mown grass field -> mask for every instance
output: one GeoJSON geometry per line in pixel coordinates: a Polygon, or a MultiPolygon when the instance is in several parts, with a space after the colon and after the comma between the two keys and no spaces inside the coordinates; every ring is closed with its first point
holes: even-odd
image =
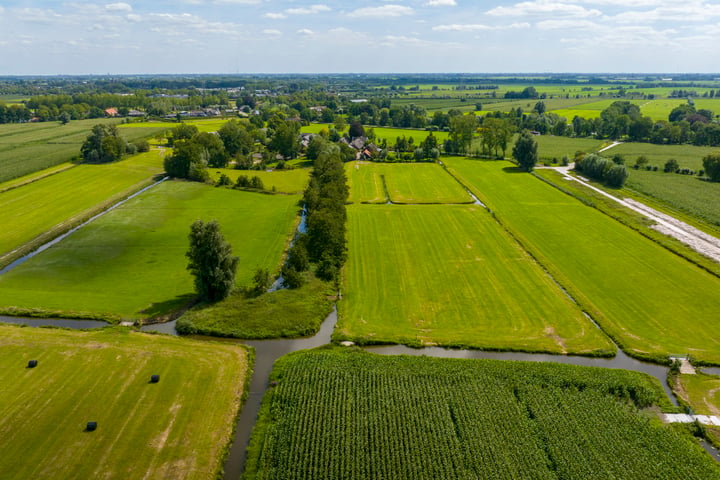
{"type": "Polygon", "coordinates": [[[625,189],[638,192],[662,203],[668,206],[673,210],[677,210],[701,219],[706,222],[720,228],[720,183],[707,182],[695,176],[673,174],[660,172],[652,172],[630,169],[630,174],[625,185],[625,189]]]}
{"type": "Polygon", "coordinates": [[[306,187],[309,180],[310,169],[306,168],[295,168],[291,170],[275,170],[271,171],[261,170],[240,170],[227,168],[217,169],[210,168],[208,171],[212,180],[217,181],[221,174],[225,174],[235,183],[240,175],[244,175],[251,179],[254,175],[261,179],[266,190],[272,191],[275,186],[275,191],[283,193],[302,193],[306,187]]]}
{"type": "MultiPolygon", "coordinates": [[[[73,121],[65,125],[58,122],[33,123],[0,125],[0,183],[66,162],[80,156],[80,149],[83,142],[90,133],[93,126],[100,123],[117,123],[117,120],[99,119],[89,120],[73,121]]],[[[131,141],[150,136],[162,130],[151,126],[130,130],[122,128],[121,133],[126,140],[131,141]]]]}
{"type": "MultiPolygon", "coordinates": [[[[598,151],[606,143],[602,140],[545,135],[533,136],[538,146],[538,155],[540,162],[551,163],[553,159],[559,163],[566,154],[572,162],[574,156],[577,151],[589,153],[598,151]]],[[[514,135],[507,147],[505,155],[509,159],[512,155],[512,150],[519,135],[514,135]]],[[[481,141],[479,137],[473,140],[472,150],[481,151],[481,141]]]]}
{"type": "Polygon", "coordinates": [[[720,318],[717,314],[720,308],[720,279],[710,274],[610,218],[531,176],[520,172],[508,163],[449,158],[444,160],[452,172],[461,178],[512,232],[623,348],[633,355],[659,358],[671,353],[690,353],[696,358],[720,364],[720,340],[713,334],[720,326],[720,318]]]}
{"type": "Polygon", "coordinates": [[[703,168],[701,159],[709,154],[718,152],[718,147],[706,147],[690,145],[658,145],[646,143],[629,142],[620,144],[604,152],[604,155],[609,156],[620,154],[625,158],[626,164],[629,168],[633,165],[639,156],[645,156],[648,160],[648,165],[658,166],[661,171],[666,162],[670,159],[675,159],[681,168],[688,168],[697,171],[703,168]]]}
{"type": "Polygon", "coordinates": [[[198,219],[207,221],[217,219],[225,237],[233,246],[235,255],[240,257],[235,285],[249,284],[255,270],[260,266],[274,272],[297,219],[299,197],[288,195],[266,195],[219,188],[190,182],[168,181],[137,197],[78,231],[61,242],[0,277],[0,311],[6,311],[13,307],[53,312],[72,317],[78,312],[110,319],[126,318],[131,319],[143,318],[175,310],[193,298],[193,277],[186,271],[188,238],[191,223],[198,219]]]}
{"type": "Polygon", "coordinates": [[[655,415],[641,410],[647,407],[668,405],[658,381],[634,372],[550,364],[472,360],[456,360],[402,356],[380,356],[354,350],[334,348],[293,353],[278,360],[271,376],[272,388],[267,391],[251,441],[244,480],[327,478],[341,480],[379,478],[406,479],[597,479],[620,478],[625,480],[666,479],[720,479],[720,468],[687,432],[681,432],[661,423],[655,415]]]}
{"type": "Polygon", "coordinates": [[[420,206],[377,205],[373,206],[353,205],[348,208],[348,236],[349,256],[344,275],[343,300],[339,305],[340,313],[336,336],[364,343],[378,342],[467,346],[476,348],[593,354],[613,352],[614,348],[606,337],[593,326],[532,259],[506,234],[487,212],[478,206],[438,205],[420,206]]]}
{"type": "Polygon", "coordinates": [[[0,471],[3,478],[164,478],[213,479],[221,469],[224,453],[230,440],[251,362],[247,349],[241,346],[185,340],[163,336],[139,334],[120,329],[85,332],[0,326],[0,433],[0,471]],[[84,431],[88,421],[97,421],[97,431],[84,431]],[[161,375],[159,384],[148,383],[152,374],[161,375]],[[25,368],[29,359],[39,360],[36,368],[25,368]]]}
{"type": "MultiPolygon", "coordinates": [[[[131,131],[135,129],[151,128],[159,132],[166,132],[173,129],[179,125],[179,122],[167,121],[159,122],[152,121],[148,122],[135,122],[121,125],[120,127],[123,134],[127,131],[131,131]]],[[[218,130],[227,122],[237,118],[224,118],[192,119],[188,118],[183,120],[183,123],[197,126],[200,132],[214,132],[218,130]]]]}
{"type": "Polygon", "coordinates": [[[385,164],[362,162],[350,162],[345,165],[350,189],[350,201],[357,203],[386,203],[385,187],[390,201],[401,204],[433,204],[446,203],[457,204],[474,202],[458,182],[444,171],[439,165],[432,163],[402,164],[385,164]]]}
{"type": "Polygon", "coordinates": [[[0,210],[4,212],[3,229],[0,233],[0,258],[49,230],[62,227],[63,224],[75,224],[79,218],[87,217],[89,212],[113,199],[121,198],[151,182],[153,176],[163,172],[163,159],[162,152],[155,150],[114,163],[98,165],[82,164],[16,188],[0,193],[0,210]]]}

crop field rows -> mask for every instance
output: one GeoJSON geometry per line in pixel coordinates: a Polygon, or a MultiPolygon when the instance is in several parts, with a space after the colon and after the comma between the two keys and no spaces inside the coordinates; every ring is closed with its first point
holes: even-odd
{"type": "Polygon", "coordinates": [[[689,435],[681,435],[638,409],[663,404],[660,384],[639,373],[548,364],[436,359],[421,357],[385,357],[338,348],[295,353],[277,361],[271,379],[275,386],[267,392],[249,450],[245,479],[284,479],[329,478],[340,479],[395,478],[431,479],[532,478],[714,479],[720,477],[720,469],[689,435]]]}
{"type": "Polygon", "coordinates": [[[719,326],[717,313],[720,308],[720,279],[695,266],[634,231],[529,175],[517,172],[507,163],[448,158],[445,163],[494,213],[497,217],[593,317],[626,351],[635,355],[660,359],[673,352],[688,352],[696,358],[720,364],[720,343],[714,333],[719,326]]]}
{"type": "Polygon", "coordinates": [[[227,239],[235,248],[235,254],[241,258],[236,278],[237,286],[249,283],[255,270],[260,267],[275,271],[297,218],[299,197],[291,195],[265,195],[171,180],[160,185],[98,219],[46,251],[0,277],[0,310],[39,310],[67,316],[96,316],[109,320],[142,318],[171,312],[181,307],[193,297],[193,279],[186,269],[187,237],[191,223],[199,218],[208,221],[217,218],[227,239]],[[48,278],[52,278],[52,295],[48,295],[48,278]]]}
{"type": "Polygon", "coordinates": [[[251,360],[245,347],[186,340],[114,329],[86,332],[0,326],[0,433],[0,473],[5,478],[174,478],[211,479],[221,470],[223,454],[230,439],[251,360]],[[89,421],[97,422],[97,431],[83,431],[89,421]],[[31,358],[38,361],[36,368],[25,368],[31,358]],[[151,375],[160,375],[158,384],[149,383],[151,375]]]}
{"type": "MultiPolygon", "coordinates": [[[[118,123],[112,120],[98,119],[71,122],[65,125],[55,122],[16,125],[12,124],[0,125],[0,183],[72,160],[80,155],[80,147],[94,125],[100,123],[118,123]]],[[[142,128],[121,130],[124,138],[130,142],[150,136],[162,130],[152,126],[142,128]]]]}

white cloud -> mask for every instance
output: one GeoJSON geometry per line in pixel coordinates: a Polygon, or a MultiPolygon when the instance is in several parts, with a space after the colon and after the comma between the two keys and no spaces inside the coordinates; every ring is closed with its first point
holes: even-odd
{"type": "Polygon", "coordinates": [[[279,37],[283,35],[282,32],[276,29],[266,29],[262,30],[262,33],[269,36],[279,37]]]}
{"type": "Polygon", "coordinates": [[[119,2],[121,3],[114,3],[105,5],[105,9],[109,11],[113,11],[132,12],[133,9],[131,5],[125,3],[119,2]]]}
{"type": "Polygon", "coordinates": [[[376,7],[368,7],[357,9],[347,15],[351,17],[395,17],[413,15],[415,11],[410,7],[393,4],[376,7]]]}
{"type": "Polygon", "coordinates": [[[430,0],[424,5],[429,6],[456,6],[457,4],[456,0],[430,0]]]}
{"type": "Polygon", "coordinates": [[[531,24],[522,22],[524,23],[515,23],[503,26],[493,26],[481,24],[457,24],[439,25],[432,28],[433,31],[449,31],[462,32],[485,31],[530,28],[531,24]]]}
{"type": "Polygon", "coordinates": [[[536,25],[537,28],[543,30],[568,30],[572,29],[593,30],[601,27],[600,25],[588,20],[560,19],[562,20],[549,20],[538,22],[536,25]]]}
{"type": "Polygon", "coordinates": [[[266,13],[262,16],[265,18],[274,19],[284,19],[288,16],[282,13],[278,13],[268,12],[270,13],[266,13]]]}
{"type": "Polygon", "coordinates": [[[322,12],[326,12],[331,10],[327,5],[321,4],[316,4],[309,7],[297,8],[293,8],[285,10],[285,13],[291,15],[303,15],[314,14],[322,12]]]}
{"type": "Polygon", "coordinates": [[[488,15],[499,16],[521,16],[550,15],[577,18],[598,17],[603,13],[596,9],[587,9],[581,6],[542,0],[535,1],[518,3],[512,6],[506,7],[502,6],[496,7],[486,12],[488,15]]]}
{"type": "Polygon", "coordinates": [[[298,30],[297,33],[304,36],[311,36],[315,35],[315,32],[309,29],[305,28],[298,30]]]}
{"type": "Polygon", "coordinates": [[[713,17],[720,17],[720,5],[716,4],[684,4],[680,6],[675,5],[664,7],[659,7],[655,9],[647,11],[625,11],[611,18],[618,22],[627,23],[645,24],[662,21],[683,22],[707,22],[713,17]]]}

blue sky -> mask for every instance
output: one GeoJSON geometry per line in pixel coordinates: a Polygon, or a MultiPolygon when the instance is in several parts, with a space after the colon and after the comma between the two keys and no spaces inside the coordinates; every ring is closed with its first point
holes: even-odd
{"type": "Polygon", "coordinates": [[[71,2],[29,0],[17,1],[0,0],[0,75],[31,74],[234,73],[419,72],[720,72],[720,1],[700,0],[509,0],[391,0],[319,2],[300,0],[211,0],[71,2]]]}

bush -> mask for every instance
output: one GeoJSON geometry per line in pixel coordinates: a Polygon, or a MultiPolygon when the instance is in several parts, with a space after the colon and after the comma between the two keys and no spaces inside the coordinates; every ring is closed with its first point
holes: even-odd
{"type": "Polygon", "coordinates": [[[223,173],[224,174],[221,174],[217,182],[216,181],[216,186],[230,186],[233,184],[232,180],[228,176],[223,173]]]}
{"type": "Polygon", "coordinates": [[[670,159],[665,163],[664,168],[664,172],[667,173],[675,173],[679,170],[679,166],[678,162],[674,159],[670,159]]]}

